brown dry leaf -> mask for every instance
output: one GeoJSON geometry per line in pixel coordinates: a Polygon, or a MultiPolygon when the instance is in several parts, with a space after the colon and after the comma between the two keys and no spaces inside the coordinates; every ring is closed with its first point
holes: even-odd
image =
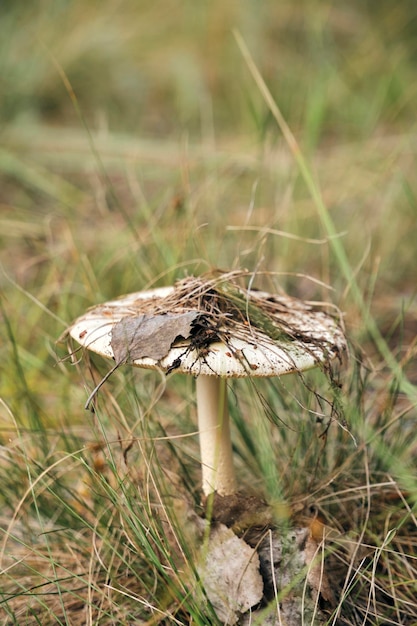
{"type": "Polygon", "coordinates": [[[261,601],[263,594],[263,581],[259,568],[259,558],[255,550],[234,534],[232,530],[217,522],[212,527],[204,560],[199,569],[207,596],[216,611],[217,616],[225,624],[229,625],[236,624],[240,615],[255,606],[261,601]]]}
{"type": "Polygon", "coordinates": [[[142,315],[123,318],[112,327],[111,347],[117,364],[128,363],[147,357],[157,361],[166,356],[175,340],[180,337],[187,339],[191,332],[192,325],[199,316],[199,312],[188,312],[180,314],[142,315]]]}

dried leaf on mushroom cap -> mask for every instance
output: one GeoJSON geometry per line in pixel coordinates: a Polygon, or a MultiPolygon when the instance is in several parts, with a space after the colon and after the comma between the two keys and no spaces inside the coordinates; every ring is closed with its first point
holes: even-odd
{"type": "Polygon", "coordinates": [[[156,361],[160,360],[167,355],[176,339],[180,338],[187,339],[192,331],[192,324],[199,316],[198,312],[191,312],[177,314],[145,315],[126,317],[115,323],[112,329],[111,345],[116,363],[133,363],[138,360],[148,357],[156,361]]]}

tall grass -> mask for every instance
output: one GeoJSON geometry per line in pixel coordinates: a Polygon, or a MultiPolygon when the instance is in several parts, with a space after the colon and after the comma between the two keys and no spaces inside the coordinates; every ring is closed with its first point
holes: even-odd
{"type": "Polygon", "coordinates": [[[77,1],[25,5],[2,3],[0,24],[1,40],[0,261],[1,318],[0,335],[0,616],[1,624],[219,624],[196,567],[206,540],[202,516],[193,380],[119,369],[100,391],[95,415],[84,411],[85,399],[110,366],[98,357],[70,359],[65,345],[56,342],[68,323],[92,304],[153,285],[171,284],[176,278],[214,268],[246,267],[259,272],[258,287],[285,290],[304,298],[332,301],[342,309],[350,346],[350,361],[338,374],[341,387],[337,393],[321,372],[274,381],[232,383],[230,397],[235,457],[241,486],[268,500],[278,520],[291,514],[291,524],[310,525],[317,516],[326,529],[327,561],[338,600],[326,613],[329,624],[414,624],[417,620],[415,482],[416,355],[415,250],[416,225],[414,48],[415,14],[414,3],[336,6],[330,3],[229,3],[166,5],[151,2],[89,3],[77,1]],[[237,29],[252,58],[242,56],[231,29],[237,29]]]}

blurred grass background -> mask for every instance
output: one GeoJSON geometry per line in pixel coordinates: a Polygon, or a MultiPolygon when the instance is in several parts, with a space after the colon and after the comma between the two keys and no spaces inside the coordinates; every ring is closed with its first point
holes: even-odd
{"type": "MultiPolygon", "coordinates": [[[[407,489],[414,489],[415,395],[398,393],[398,371],[394,376],[369,334],[369,317],[356,304],[303,178],[280,131],[247,68],[232,32],[239,30],[307,160],[344,249],[368,311],[388,343],[403,375],[416,384],[416,306],[417,188],[416,170],[417,48],[417,6],[411,0],[374,2],[282,1],[179,2],[63,0],[28,2],[3,0],[0,7],[0,281],[2,320],[0,331],[0,434],[3,501],[8,502],[5,523],[21,497],[19,486],[27,468],[45,468],[61,454],[71,455],[94,437],[96,425],[82,407],[93,382],[85,364],[76,369],[60,361],[66,350],[55,342],[67,325],[89,305],[152,285],[167,284],[186,273],[200,273],[212,267],[241,268],[272,273],[272,278],[259,278],[259,286],[281,286],[297,297],[331,300],[343,310],[354,357],[362,350],[367,354],[365,379],[373,381],[364,399],[363,382],[346,375],[350,392],[346,409],[359,435],[370,436],[378,470],[401,476],[407,489]],[[391,444],[397,456],[385,454],[391,444]]],[[[131,434],[159,391],[153,376],[142,372],[115,374],[101,417],[117,439],[117,429],[131,434]],[[132,399],[122,396],[127,386],[132,399]]],[[[169,429],[172,400],[181,416],[184,432],[193,432],[191,382],[171,381],[158,410],[169,429]]],[[[251,446],[243,421],[239,435],[251,446]]],[[[97,359],[94,366],[104,373],[107,366],[97,359]]],[[[239,402],[248,404],[251,390],[247,390],[239,402]]],[[[334,457],[325,471],[333,471],[338,462],[334,457]]],[[[309,481],[302,481],[295,490],[301,493],[309,481]]]]}

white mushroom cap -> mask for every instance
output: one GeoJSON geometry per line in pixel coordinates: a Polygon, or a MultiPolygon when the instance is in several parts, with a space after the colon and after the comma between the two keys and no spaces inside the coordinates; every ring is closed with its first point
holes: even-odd
{"type": "MultiPolygon", "coordinates": [[[[203,348],[196,345],[192,337],[177,336],[170,346],[168,352],[161,358],[153,358],[152,353],[123,361],[139,367],[186,373],[196,376],[201,374],[225,377],[269,377],[307,370],[341,355],[346,347],[344,334],[332,317],[307,305],[300,301],[286,296],[277,296],[262,292],[250,292],[251,302],[262,307],[264,301],[279,303],[280,311],[276,326],[291,329],[291,338],[284,334],[282,339],[274,339],[251,324],[236,324],[236,337],[230,327],[224,329],[225,340],[215,340],[203,348]]],[[[135,329],[140,328],[140,320],[132,330],[128,327],[131,319],[151,320],[150,304],[158,308],[165,298],[174,294],[175,286],[134,293],[92,308],[76,320],[69,330],[70,335],[84,347],[106,357],[116,359],[114,344],[114,333],[118,323],[126,323],[126,342],[134,341],[135,329]]],[[[171,325],[175,328],[175,315],[182,315],[178,311],[169,314],[171,325]]],[[[196,314],[191,320],[199,318],[196,314]]]]}

